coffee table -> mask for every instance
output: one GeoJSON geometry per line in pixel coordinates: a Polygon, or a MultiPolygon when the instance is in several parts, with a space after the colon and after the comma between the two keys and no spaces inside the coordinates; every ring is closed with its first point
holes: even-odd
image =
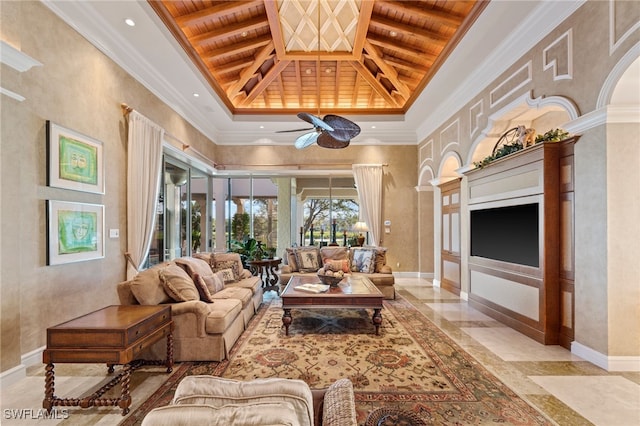
{"type": "Polygon", "coordinates": [[[131,401],[129,389],[131,372],[143,365],[164,365],[168,374],[173,370],[173,343],[172,336],[173,324],[170,306],[113,305],[47,329],[47,346],[43,354],[43,361],[46,365],[45,382],[45,396],[42,407],[49,413],[54,406],[77,406],[84,408],[95,406],[119,406],[122,410],[122,415],[127,415],[131,401]],[[105,363],[110,374],[114,372],[114,365],[119,364],[124,366],[121,372],[110,381],[92,394],[81,398],[60,398],[54,395],[55,386],[54,363],[105,363]],[[145,361],[136,359],[144,350],[163,338],[167,340],[167,357],[165,361],[145,361]],[[102,395],[118,383],[122,386],[120,398],[103,398],[102,395]]]}
{"type": "Polygon", "coordinates": [[[281,295],[284,313],[282,319],[286,335],[288,335],[289,327],[293,320],[291,314],[291,309],[315,309],[338,308],[365,309],[373,309],[372,323],[375,327],[376,335],[379,335],[379,329],[382,322],[381,310],[383,306],[383,295],[369,279],[363,276],[354,277],[349,275],[339,283],[337,287],[331,287],[326,292],[318,293],[311,293],[295,289],[303,284],[321,283],[317,277],[303,276],[293,276],[281,295]]]}

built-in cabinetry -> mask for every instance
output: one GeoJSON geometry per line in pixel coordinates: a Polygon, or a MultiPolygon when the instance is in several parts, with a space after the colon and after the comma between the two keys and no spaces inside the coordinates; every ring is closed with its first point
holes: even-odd
{"type": "Polygon", "coordinates": [[[481,311],[544,344],[561,344],[568,346],[573,338],[573,149],[577,136],[561,142],[541,143],[497,160],[482,168],[477,168],[467,172],[470,246],[469,264],[469,303],[481,311]]]}
{"type": "Polygon", "coordinates": [[[442,231],[441,250],[441,287],[457,295],[460,295],[461,287],[461,255],[460,251],[461,241],[461,222],[460,209],[461,203],[460,190],[460,179],[454,179],[440,185],[442,213],[441,220],[442,231]]]}

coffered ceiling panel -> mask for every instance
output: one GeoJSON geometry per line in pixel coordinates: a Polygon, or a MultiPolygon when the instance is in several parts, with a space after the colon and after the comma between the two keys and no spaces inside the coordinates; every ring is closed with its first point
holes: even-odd
{"type": "Polygon", "coordinates": [[[385,0],[288,0],[199,1],[151,0],[150,4],[187,53],[232,114],[283,113],[306,111],[319,114],[334,113],[352,114],[405,113],[453,48],[486,6],[484,1],[438,0],[389,1],[385,0]]]}

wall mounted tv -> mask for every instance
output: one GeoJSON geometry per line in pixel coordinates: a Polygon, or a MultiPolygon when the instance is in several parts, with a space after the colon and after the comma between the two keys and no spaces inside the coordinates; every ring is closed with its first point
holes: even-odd
{"type": "Polygon", "coordinates": [[[470,215],[471,255],[507,262],[535,267],[539,267],[539,209],[537,203],[478,210],[471,210],[470,215]]]}

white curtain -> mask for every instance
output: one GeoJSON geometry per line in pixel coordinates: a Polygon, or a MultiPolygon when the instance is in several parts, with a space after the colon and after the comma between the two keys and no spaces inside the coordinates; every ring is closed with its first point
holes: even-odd
{"type": "Polygon", "coordinates": [[[165,130],[135,111],[131,111],[128,116],[128,147],[127,202],[127,256],[129,261],[127,265],[127,279],[132,279],[142,266],[148,254],[155,225],[156,211],[162,166],[162,142],[165,130]]]}
{"type": "Polygon", "coordinates": [[[354,164],[352,168],[359,198],[360,218],[365,221],[369,229],[371,236],[370,242],[376,247],[380,244],[382,233],[382,228],[381,224],[382,220],[382,195],[383,173],[383,166],[379,164],[354,164]]]}

